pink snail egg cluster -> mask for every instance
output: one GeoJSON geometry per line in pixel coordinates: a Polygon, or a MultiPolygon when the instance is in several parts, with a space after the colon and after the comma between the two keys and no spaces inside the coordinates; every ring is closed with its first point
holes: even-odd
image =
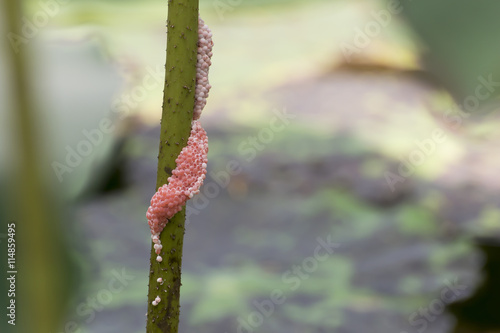
{"type": "Polygon", "coordinates": [[[198,193],[201,186],[206,175],[206,168],[208,149],[208,141],[206,133],[198,121],[193,121],[191,133],[187,145],[182,150],[176,160],[176,167],[172,172],[172,176],[168,178],[168,183],[159,188],[152,198],[151,203],[146,215],[153,237],[158,236],[152,240],[155,244],[155,250],[158,255],[162,247],[159,241],[159,235],[167,223],[169,219],[182,209],[188,199],[192,198],[193,195],[198,193]]]}
{"type": "MultiPolygon", "coordinates": [[[[160,239],[160,234],[170,218],[180,211],[187,201],[198,193],[206,175],[208,146],[207,135],[198,120],[205,105],[211,86],[208,80],[208,74],[211,61],[213,44],[211,31],[199,16],[197,66],[195,96],[195,101],[191,131],[187,144],[176,159],[176,167],[172,172],[172,176],[168,178],[168,183],[159,188],[152,198],[150,206],[147,211],[146,215],[151,232],[151,236],[157,256],[156,261],[160,263],[164,260],[160,255],[162,250],[162,245],[160,239]]],[[[161,300],[158,295],[152,302],[152,306],[157,306],[161,300]]],[[[160,276],[157,281],[161,286],[164,281],[160,276]]]]}
{"type": "Polygon", "coordinates": [[[195,97],[195,104],[193,112],[193,119],[199,119],[206,102],[211,86],[209,83],[208,76],[209,69],[211,62],[213,44],[212,37],[212,33],[210,29],[200,17],[198,31],[199,38],[198,43],[197,66],[195,97]]]}

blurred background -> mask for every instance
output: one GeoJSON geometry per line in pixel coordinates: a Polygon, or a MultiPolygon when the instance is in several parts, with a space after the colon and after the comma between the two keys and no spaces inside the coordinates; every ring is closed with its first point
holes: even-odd
{"type": "MultiPolygon", "coordinates": [[[[182,275],[180,332],[395,332],[500,332],[500,323],[494,309],[498,307],[499,287],[493,283],[499,275],[500,161],[495,152],[500,145],[498,99],[500,85],[499,2],[456,0],[386,1],[364,0],[201,0],[200,13],[213,32],[215,45],[210,80],[213,87],[201,120],[208,134],[210,146],[208,176],[200,194],[188,203],[182,275]]],[[[4,0],[1,15],[3,42],[0,54],[0,120],[0,198],[2,274],[7,274],[7,224],[16,224],[17,264],[17,326],[8,325],[2,312],[0,332],[145,332],[150,236],[145,214],[155,187],[166,43],[166,1],[4,0]]],[[[2,277],[1,309],[8,307],[8,281],[2,277]]]]}

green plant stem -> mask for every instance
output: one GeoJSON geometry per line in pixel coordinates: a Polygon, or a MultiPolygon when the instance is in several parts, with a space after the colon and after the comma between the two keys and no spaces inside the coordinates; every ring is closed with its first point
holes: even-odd
{"type": "MultiPolygon", "coordinates": [[[[198,32],[198,0],[169,0],[168,4],[166,69],[158,162],[156,190],[165,184],[175,166],[175,161],[181,150],[186,144],[190,134],[195,92],[198,32]]],[[[173,217],[163,230],[160,237],[163,248],[161,255],[163,260],[160,264],[156,260],[157,255],[151,242],[151,250],[149,284],[147,320],[147,333],[162,332],[177,333],[179,324],[180,304],[181,270],[185,219],[185,208],[173,217]],[[156,306],[151,305],[157,295],[162,301],[156,306]],[[156,280],[161,277],[164,281],[161,286],[156,280]]]]}
{"type": "MultiPolygon", "coordinates": [[[[13,135],[12,146],[13,177],[8,177],[13,196],[9,199],[13,204],[8,207],[14,210],[12,221],[16,222],[16,264],[13,270],[17,271],[15,296],[16,306],[16,326],[10,326],[20,332],[31,332],[50,333],[57,329],[61,313],[64,309],[65,271],[63,270],[62,251],[60,247],[57,216],[52,209],[51,192],[47,189],[43,177],[42,166],[45,162],[43,153],[39,153],[42,146],[41,125],[37,121],[36,105],[34,104],[29,72],[29,46],[23,44],[20,51],[6,44],[5,54],[8,70],[5,74],[9,76],[9,95],[13,102],[11,111],[13,135]]],[[[3,0],[3,6],[6,31],[23,37],[21,28],[23,15],[22,2],[13,0],[3,0]]],[[[7,221],[2,221],[2,232],[6,232],[4,225],[7,221]]],[[[0,328],[7,318],[4,313],[0,328]]]]}

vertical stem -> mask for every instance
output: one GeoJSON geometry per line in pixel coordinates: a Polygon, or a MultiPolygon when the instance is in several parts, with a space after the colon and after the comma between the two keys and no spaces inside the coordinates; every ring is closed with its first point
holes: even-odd
{"type": "MultiPolygon", "coordinates": [[[[36,121],[36,110],[32,100],[31,83],[29,79],[28,58],[29,46],[24,46],[21,50],[5,45],[8,64],[9,88],[13,103],[12,113],[14,138],[11,142],[13,147],[14,175],[9,180],[11,184],[13,204],[9,207],[15,209],[12,221],[16,222],[16,288],[15,292],[16,316],[16,326],[11,327],[23,332],[31,332],[50,333],[57,329],[60,313],[64,308],[67,276],[63,264],[64,251],[61,247],[57,216],[53,210],[50,192],[46,187],[42,172],[44,154],[40,152],[41,142],[40,126],[36,121]]],[[[22,1],[4,0],[2,6],[4,11],[5,25],[9,33],[22,39],[22,1]]],[[[6,221],[2,221],[2,231],[7,230],[3,225],[6,221]]],[[[8,318],[3,314],[3,323],[8,318]]],[[[7,269],[3,262],[1,268],[7,269]]]]}
{"type": "MultiPolygon", "coordinates": [[[[195,92],[198,32],[198,0],[169,0],[168,4],[166,69],[158,162],[156,190],[166,183],[176,165],[175,160],[182,149],[186,144],[190,134],[195,92]]],[[[181,270],[185,217],[185,208],[172,218],[161,233],[162,253],[163,260],[160,264],[156,260],[156,254],[151,243],[151,249],[147,321],[147,333],[160,332],[178,333],[180,306],[181,270]],[[162,301],[156,306],[151,305],[157,295],[162,301]],[[161,286],[156,280],[161,277],[164,281],[161,286]]]]}

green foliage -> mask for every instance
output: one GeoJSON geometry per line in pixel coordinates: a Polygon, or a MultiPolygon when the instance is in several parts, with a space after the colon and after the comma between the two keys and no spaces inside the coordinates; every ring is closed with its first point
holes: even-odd
{"type": "Polygon", "coordinates": [[[432,212],[425,208],[420,207],[413,205],[407,205],[402,207],[396,218],[399,227],[401,232],[415,235],[426,236],[430,236],[436,233],[438,229],[438,225],[435,216],[432,212]]]}
{"type": "MultiPolygon", "coordinates": [[[[497,14],[500,10],[500,2],[492,1],[446,0],[440,1],[430,0],[423,0],[419,1],[403,1],[404,8],[403,13],[412,27],[418,34],[428,49],[426,53],[426,64],[433,75],[453,89],[459,97],[461,103],[466,96],[475,96],[478,84],[478,77],[492,75],[495,82],[500,82],[500,65],[498,61],[500,54],[500,45],[497,41],[500,37],[500,23],[497,14]]],[[[500,94],[497,86],[496,91],[491,95],[490,100],[500,94]]]]}

